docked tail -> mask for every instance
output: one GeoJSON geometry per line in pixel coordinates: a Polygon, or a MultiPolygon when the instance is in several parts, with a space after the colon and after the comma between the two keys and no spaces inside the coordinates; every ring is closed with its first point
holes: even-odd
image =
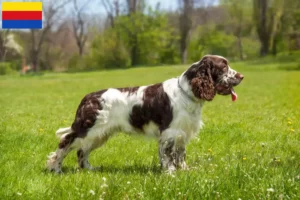
{"type": "Polygon", "coordinates": [[[56,135],[58,138],[62,138],[63,136],[72,132],[72,131],[71,127],[66,127],[68,128],[61,128],[56,131],[56,135]]]}

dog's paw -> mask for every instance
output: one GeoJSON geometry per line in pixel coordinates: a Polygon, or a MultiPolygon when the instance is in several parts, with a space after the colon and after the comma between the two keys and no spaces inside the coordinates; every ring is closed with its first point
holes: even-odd
{"type": "Polygon", "coordinates": [[[175,173],[176,169],[177,168],[173,165],[170,165],[167,170],[166,169],[167,174],[171,175],[175,173]]]}
{"type": "Polygon", "coordinates": [[[180,166],[181,169],[187,171],[189,170],[189,168],[187,164],[185,163],[187,162],[183,162],[180,166]]]}
{"type": "Polygon", "coordinates": [[[48,158],[46,165],[46,169],[47,167],[48,171],[57,173],[59,173],[57,174],[62,173],[61,167],[61,163],[57,161],[57,156],[56,152],[51,152],[49,156],[48,157],[48,158]]]}
{"type": "Polygon", "coordinates": [[[90,170],[92,171],[96,169],[90,165],[86,165],[81,169],[85,169],[90,170]]]}
{"type": "Polygon", "coordinates": [[[49,169],[49,171],[57,174],[62,174],[63,173],[61,169],[56,169],[52,168],[54,169],[49,169]]]}

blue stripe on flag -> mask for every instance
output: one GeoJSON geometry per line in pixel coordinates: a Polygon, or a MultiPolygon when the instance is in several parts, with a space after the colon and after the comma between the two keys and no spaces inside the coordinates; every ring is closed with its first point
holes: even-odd
{"type": "Polygon", "coordinates": [[[42,20],[2,20],[2,28],[5,29],[41,29],[42,27],[42,20]]]}

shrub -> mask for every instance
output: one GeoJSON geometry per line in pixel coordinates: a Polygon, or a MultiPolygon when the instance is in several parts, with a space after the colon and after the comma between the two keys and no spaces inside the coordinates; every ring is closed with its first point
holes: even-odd
{"type": "Polygon", "coordinates": [[[192,39],[189,46],[188,51],[188,57],[189,61],[192,61],[199,60],[203,55],[208,54],[215,54],[224,56],[228,58],[232,58],[238,55],[237,47],[236,42],[236,38],[234,35],[228,34],[226,32],[219,30],[216,29],[215,25],[208,25],[204,26],[199,26],[197,30],[195,31],[195,35],[192,39]]]}
{"type": "Polygon", "coordinates": [[[0,63],[0,75],[4,75],[16,73],[15,69],[14,71],[13,68],[14,66],[10,63],[5,62],[1,62],[3,63],[0,63]]]}
{"type": "Polygon", "coordinates": [[[114,32],[110,31],[106,31],[104,34],[100,35],[93,41],[89,54],[86,58],[86,69],[104,69],[121,68],[125,68],[129,66],[130,66],[130,57],[128,52],[125,48],[123,44],[118,38],[117,34],[114,32]]]}
{"type": "Polygon", "coordinates": [[[260,44],[258,40],[256,39],[255,39],[248,37],[244,37],[242,38],[242,42],[243,48],[244,58],[247,59],[257,58],[259,55],[260,44]]]}
{"type": "Polygon", "coordinates": [[[68,67],[67,71],[71,72],[80,71],[87,70],[86,63],[85,65],[84,59],[85,58],[81,57],[77,54],[76,54],[74,55],[70,58],[70,59],[68,63],[68,67]]]}

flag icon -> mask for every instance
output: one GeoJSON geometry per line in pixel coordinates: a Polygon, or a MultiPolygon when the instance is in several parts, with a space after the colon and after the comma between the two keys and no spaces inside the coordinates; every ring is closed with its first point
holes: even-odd
{"type": "Polygon", "coordinates": [[[2,2],[2,29],[41,29],[42,27],[42,2],[2,2]]]}

